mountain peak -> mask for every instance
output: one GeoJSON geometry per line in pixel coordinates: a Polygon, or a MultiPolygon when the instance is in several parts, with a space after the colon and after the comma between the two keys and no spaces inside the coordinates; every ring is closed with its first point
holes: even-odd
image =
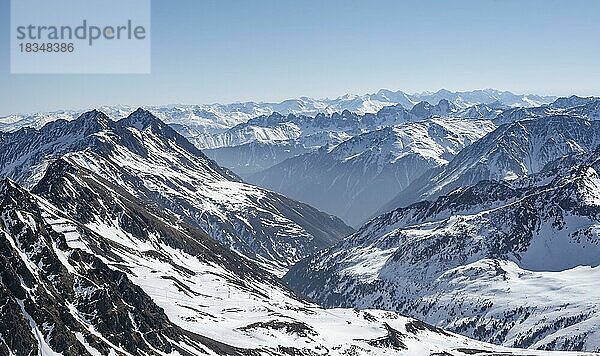
{"type": "Polygon", "coordinates": [[[439,90],[434,94],[447,94],[445,95],[453,94],[452,92],[446,89],[443,88],[439,90]]]}
{"type": "Polygon", "coordinates": [[[558,109],[565,109],[585,105],[594,100],[594,97],[581,97],[576,95],[572,95],[568,97],[562,97],[557,99],[548,106],[558,109]]]}
{"type": "Polygon", "coordinates": [[[458,109],[457,107],[447,99],[440,99],[436,105],[433,105],[427,101],[422,101],[418,103],[411,109],[411,113],[420,117],[443,116],[458,109]]]}
{"type": "Polygon", "coordinates": [[[85,134],[89,134],[101,131],[111,127],[112,123],[111,119],[107,115],[102,112],[96,109],[84,113],[72,122],[73,126],[82,128],[85,134]]]}
{"type": "Polygon", "coordinates": [[[391,113],[402,112],[408,113],[408,110],[401,104],[395,104],[397,105],[386,106],[381,109],[378,111],[377,115],[383,115],[391,113]]]}
{"type": "Polygon", "coordinates": [[[0,192],[4,192],[5,190],[9,188],[16,187],[16,186],[9,178],[3,177],[1,178],[0,179],[0,192]]]}
{"type": "Polygon", "coordinates": [[[8,206],[15,206],[15,202],[17,206],[25,206],[29,204],[23,200],[23,197],[26,196],[26,191],[13,181],[8,178],[4,177],[0,179],[0,207],[2,211],[8,206]]]}
{"type": "Polygon", "coordinates": [[[123,125],[128,127],[132,127],[142,131],[150,127],[154,127],[158,129],[162,129],[166,125],[160,120],[150,112],[141,108],[139,108],[133,112],[126,118],[119,121],[119,123],[123,125]]]}

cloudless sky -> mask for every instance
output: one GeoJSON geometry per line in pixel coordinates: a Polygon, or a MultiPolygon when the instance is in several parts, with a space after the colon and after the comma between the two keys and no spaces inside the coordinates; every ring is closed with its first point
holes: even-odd
{"type": "Polygon", "coordinates": [[[600,95],[600,0],[413,0],[319,0],[152,0],[152,73],[132,75],[10,75],[9,51],[9,0],[0,0],[0,114],[121,104],[134,105],[247,101],[277,101],[298,96],[335,97],[348,93],[362,94],[384,88],[411,92],[495,88],[518,93],[600,95]]]}

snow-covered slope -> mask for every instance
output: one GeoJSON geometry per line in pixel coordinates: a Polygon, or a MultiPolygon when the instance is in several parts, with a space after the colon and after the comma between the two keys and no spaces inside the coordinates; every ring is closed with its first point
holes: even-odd
{"type": "Polygon", "coordinates": [[[373,310],[323,309],[296,296],[280,284],[276,278],[251,262],[221,247],[201,231],[162,211],[154,209],[123,190],[119,185],[65,159],[60,159],[49,166],[46,174],[33,189],[38,195],[33,195],[8,180],[0,180],[0,256],[2,260],[0,286],[1,310],[0,349],[3,354],[80,355],[409,355],[470,355],[475,353],[513,355],[545,355],[549,353],[506,349],[461,337],[395,313],[373,310]]]}
{"type": "MultiPolygon", "coordinates": [[[[229,129],[218,133],[210,132],[192,134],[183,132],[197,147],[210,149],[207,154],[224,166],[233,170],[245,178],[252,174],[273,166],[290,157],[312,151],[319,147],[338,144],[342,141],[359,134],[403,123],[416,121],[436,116],[481,119],[492,119],[498,125],[514,122],[520,120],[561,114],[589,119],[596,119],[600,117],[600,100],[592,97],[588,98],[571,97],[557,99],[555,103],[541,106],[533,106],[523,103],[518,107],[512,107],[500,101],[501,93],[497,93],[488,100],[478,99],[484,102],[459,100],[451,93],[447,95],[435,95],[426,101],[416,102],[409,111],[401,105],[386,106],[374,114],[370,113],[362,114],[346,112],[329,115],[321,114],[317,116],[274,114],[253,119],[229,129]],[[474,105],[464,107],[465,102],[474,105]],[[439,101],[432,101],[440,96],[439,101]]],[[[546,99],[538,103],[548,103],[546,99]]]]}
{"type": "Polygon", "coordinates": [[[482,180],[492,179],[499,180],[511,180],[538,172],[548,163],[561,157],[581,153],[590,153],[600,144],[600,121],[591,121],[578,117],[561,115],[522,120],[501,126],[461,152],[446,166],[431,170],[414,182],[381,209],[382,213],[426,199],[433,199],[441,194],[445,194],[458,187],[470,185],[482,180]]]}
{"type": "Polygon", "coordinates": [[[464,108],[453,114],[458,117],[469,118],[490,119],[494,119],[504,111],[510,109],[503,104],[499,102],[495,102],[488,104],[478,104],[465,108],[464,108]]]}
{"type": "Polygon", "coordinates": [[[172,212],[188,223],[196,225],[235,251],[280,272],[297,260],[335,242],[352,231],[338,219],[278,194],[246,184],[205,156],[183,137],[146,111],[138,110],[125,119],[115,122],[100,112],[94,111],[86,113],[74,121],[58,121],[50,123],[39,130],[23,129],[12,134],[5,134],[0,137],[0,173],[30,186],[37,182],[49,164],[56,159],[64,158],[77,165],[91,170],[149,204],[172,212]]]}
{"type": "Polygon", "coordinates": [[[413,122],[389,127],[356,136],[334,147],[325,147],[310,153],[288,159],[281,163],[247,178],[249,182],[274,190],[309,204],[338,216],[351,225],[358,226],[380,208],[390,197],[399,192],[430,168],[444,165],[462,149],[494,129],[495,125],[491,121],[483,120],[434,118],[428,120],[413,122]]]}
{"type": "MultiPolygon", "coordinates": [[[[313,99],[305,97],[287,100],[280,103],[260,103],[252,102],[225,104],[149,106],[145,108],[201,149],[211,149],[207,154],[221,164],[244,177],[274,165],[298,153],[305,153],[326,145],[336,144],[358,134],[409,121],[427,118],[434,115],[492,119],[504,108],[512,106],[528,107],[551,102],[554,97],[546,97],[519,95],[489,89],[469,92],[453,92],[442,90],[435,93],[409,94],[399,91],[381,90],[374,94],[356,95],[347,95],[334,99],[313,99]],[[356,116],[366,116],[366,119],[348,118],[344,111],[352,112],[356,116]],[[320,114],[320,120],[308,120],[320,114]],[[261,121],[260,116],[272,119],[261,121]],[[379,112],[378,120],[372,119],[379,112]],[[410,114],[406,111],[410,109],[415,109],[410,114]],[[251,124],[245,124],[258,117],[251,124]],[[340,123],[340,119],[349,121],[340,123]],[[310,121],[314,126],[306,125],[310,121]]],[[[56,112],[6,116],[0,118],[0,132],[14,132],[23,127],[40,128],[49,122],[60,119],[73,120],[81,115],[81,111],[70,110],[56,112]]],[[[128,105],[98,108],[115,121],[136,110],[128,105]]]]}
{"type": "Polygon", "coordinates": [[[508,346],[553,349],[600,351],[600,195],[600,150],[586,159],[561,159],[548,165],[541,173],[513,182],[482,181],[472,186],[461,188],[432,202],[422,202],[381,215],[363,226],[358,232],[333,247],[300,262],[283,278],[290,286],[326,306],[388,309],[398,311],[467,336],[508,346]]]}
{"type": "Polygon", "coordinates": [[[160,349],[165,354],[178,354],[241,355],[242,351],[183,329],[172,323],[162,309],[137,285],[123,272],[108,263],[111,257],[116,258],[124,248],[110,242],[111,234],[106,234],[107,239],[81,227],[77,230],[48,211],[47,206],[9,180],[3,179],[0,183],[0,269],[2,277],[0,283],[1,316],[0,321],[0,352],[4,355],[135,355],[156,355],[160,349]],[[81,236],[80,240],[74,242],[73,235],[81,236]],[[64,234],[61,228],[73,228],[64,234]],[[60,222],[60,226],[52,225],[60,222]]]}

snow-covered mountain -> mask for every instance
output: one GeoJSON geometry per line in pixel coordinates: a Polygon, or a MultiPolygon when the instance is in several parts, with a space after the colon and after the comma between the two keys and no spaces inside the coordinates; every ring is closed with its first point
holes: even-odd
{"type": "MultiPolygon", "coordinates": [[[[1,313],[0,350],[3,355],[60,355],[157,354],[158,349],[166,353],[195,354],[241,354],[234,348],[185,330],[170,322],[163,309],[157,306],[148,295],[123,272],[108,263],[110,259],[114,264],[122,251],[142,255],[141,251],[129,250],[111,241],[111,234],[100,236],[89,230],[58,217],[43,203],[9,180],[3,179],[0,183],[0,249],[2,278],[0,284],[1,313]],[[59,227],[73,228],[64,234],[59,227]],[[82,238],[74,242],[73,237],[80,234],[82,238]]],[[[222,249],[225,259],[228,252],[222,249]]]]}
{"type": "Polygon", "coordinates": [[[271,143],[302,139],[308,141],[304,146],[323,146],[329,144],[336,144],[336,140],[352,137],[358,134],[368,132],[386,127],[433,117],[459,117],[479,119],[494,119],[502,107],[492,104],[488,105],[482,104],[461,109],[447,100],[443,99],[434,104],[424,101],[418,103],[410,110],[400,105],[387,106],[374,113],[360,114],[346,110],[340,113],[326,114],[319,114],[315,116],[274,113],[270,115],[257,117],[220,133],[208,133],[195,136],[190,139],[196,146],[202,149],[211,149],[240,146],[252,142],[266,142],[271,143]]]}
{"type": "Polygon", "coordinates": [[[278,113],[253,119],[220,133],[198,135],[190,139],[199,147],[209,148],[204,152],[211,158],[245,178],[281,163],[286,159],[314,151],[322,147],[332,147],[344,141],[361,134],[405,123],[417,121],[432,117],[461,117],[475,119],[493,119],[500,111],[497,107],[484,104],[464,109],[459,109],[444,99],[434,105],[424,102],[417,103],[410,111],[400,105],[386,106],[373,115],[369,113],[362,115],[346,111],[329,115],[319,114],[314,117],[308,116],[282,115],[278,113]]]}
{"type": "Polygon", "coordinates": [[[460,187],[474,184],[482,180],[511,180],[538,172],[548,163],[562,157],[575,154],[592,152],[600,143],[600,121],[591,121],[579,117],[559,115],[518,121],[503,125],[477,142],[461,151],[448,165],[431,170],[416,180],[381,209],[382,213],[426,199],[430,200],[460,187]]]}
{"type": "Polygon", "coordinates": [[[225,249],[198,229],[163,211],[156,210],[92,171],[60,159],[49,166],[45,175],[33,189],[35,196],[7,179],[0,180],[0,254],[1,264],[0,295],[2,315],[0,319],[0,353],[8,355],[262,355],[266,356],[283,355],[470,355],[475,353],[514,355],[546,355],[546,352],[508,349],[468,339],[391,312],[373,310],[323,309],[294,295],[273,276],[251,262],[225,249]]]}
{"type": "MultiPolygon", "coordinates": [[[[288,158],[313,151],[319,147],[336,145],[345,140],[360,134],[402,123],[416,121],[436,116],[445,117],[457,117],[477,119],[492,119],[499,125],[529,118],[543,117],[560,114],[591,119],[600,118],[600,100],[591,97],[587,98],[572,97],[558,99],[555,103],[534,107],[526,106],[512,108],[498,100],[465,107],[461,107],[444,98],[433,104],[427,101],[418,102],[409,110],[400,105],[386,106],[374,114],[369,113],[362,115],[349,112],[335,113],[330,115],[320,114],[316,117],[297,115],[283,115],[278,113],[253,119],[229,129],[218,133],[199,133],[191,135],[182,131],[197,147],[209,149],[205,152],[221,164],[246,178],[253,174],[282,162],[288,158]]],[[[449,98],[456,101],[456,97],[450,95],[449,98]]],[[[491,97],[496,98],[502,95],[491,97]]]]}
{"type": "Polygon", "coordinates": [[[64,159],[74,166],[88,169],[152,206],[169,211],[189,223],[199,227],[235,251],[279,272],[301,258],[335,242],[352,231],[341,220],[278,194],[244,183],[236,176],[216,164],[171,128],[146,111],[140,109],[121,121],[113,121],[99,111],[91,111],[72,121],[57,121],[49,123],[39,130],[25,129],[0,136],[0,173],[30,187],[38,181],[52,162],[58,159],[64,159]]]}
{"type": "Polygon", "coordinates": [[[334,146],[357,135],[397,124],[413,121],[417,119],[410,111],[399,105],[384,107],[376,114],[367,114],[361,115],[344,110],[341,114],[335,113],[330,115],[318,114],[313,117],[309,116],[283,115],[277,113],[252,119],[221,133],[200,135],[190,139],[196,146],[210,148],[204,150],[207,155],[221,164],[246,178],[253,174],[271,167],[289,158],[317,150],[322,147],[329,147],[334,146]]]}
{"type": "Polygon", "coordinates": [[[495,102],[488,104],[478,104],[462,109],[457,112],[452,114],[458,117],[469,118],[490,119],[494,119],[504,111],[511,109],[500,102],[495,102]]]}
{"type": "Polygon", "coordinates": [[[516,95],[510,92],[491,89],[478,90],[462,92],[453,92],[443,89],[433,93],[427,92],[413,95],[412,97],[418,101],[426,101],[434,105],[441,100],[446,100],[452,103],[459,108],[465,108],[480,104],[489,104],[500,103],[503,105],[513,107],[535,107],[550,103],[557,98],[554,96],[543,96],[530,94],[528,95],[516,95]]]}
{"type": "Polygon", "coordinates": [[[442,99],[436,104],[432,104],[426,101],[419,102],[411,109],[411,113],[417,117],[422,118],[427,118],[433,116],[446,116],[454,114],[459,111],[458,110],[457,106],[451,103],[447,99],[442,99]]]}
{"type": "Polygon", "coordinates": [[[333,143],[337,143],[361,133],[392,125],[412,121],[420,117],[415,115],[410,111],[399,105],[386,107],[375,114],[358,114],[346,110],[341,113],[325,114],[318,114],[314,116],[289,114],[285,115],[277,112],[270,115],[257,117],[221,133],[200,135],[191,139],[197,147],[212,149],[224,147],[233,147],[243,145],[252,142],[279,142],[297,140],[301,139],[301,143],[308,148],[313,147],[319,147],[333,143]]]}
{"type": "Polygon", "coordinates": [[[268,169],[248,177],[248,181],[310,204],[318,208],[338,216],[351,225],[358,226],[380,208],[389,198],[403,189],[429,169],[447,164],[460,150],[474,142],[495,128],[494,124],[487,120],[434,118],[426,120],[391,126],[356,136],[336,146],[322,148],[312,152],[288,159],[268,169]]]}
{"type": "MultiPolygon", "coordinates": [[[[471,186],[464,186],[432,202],[425,201],[381,215],[363,226],[359,231],[336,245],[300,262],[292,268],[284,278],[289,285],[323,305],[332,307],[379,308],[398,311],[470,337],[514,347],[600,351],[600,189],[600,150],[562,158],[550,163],[538,173],[516,181],[481,181],[471,186]]],[[[525,135],[523,141],[535,137],[525,135]]]]}
{"type": "Polygon", "coordinates": [[[557,115],[563,115],[574,116],[591,120],[596,120],[600,119],[600,98],[596,97],[585,97],[571,96],[569,97],[559,98],[551,104],[535,107],[525,107],[508,109],[497,115],[494,120],[498,125],[514,122],[519,120],[557,115]]]}

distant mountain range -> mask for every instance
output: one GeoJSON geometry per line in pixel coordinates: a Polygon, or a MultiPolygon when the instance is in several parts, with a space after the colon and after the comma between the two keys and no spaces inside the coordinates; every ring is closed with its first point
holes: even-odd
{"type": "MultiPolygon", "coordinates": [[[[423,100],[435,106],[442,99],[448,100],[459,108],[464,108],[479,104],[488,104],[499,103],[506,106],[519,107],[533,107],[552,102],[557,97],[533,95],[517,95],[509,92],[490,89],[460,92],[451,92],[443,89],[433,93],[408,94],[401,91],[392,91],[383,89],[374,94],[356,95],[346,95],[333,99],[316,99],[305,97],[286,100],[279,103],[251,102],[224,104],[152,106],[145,108],[165,122],[182,125],[176,128],[187,137],[193,137],[198,134],[219,132],[259,116],[277,113],[284,115],[288,114],[314,116],[320,113],[328,114],[341,113],[346,110],[357,114],[376,113],[384,107],[400,104],[408,110],[423,100]]],[[[66,110],[52,113],[16,114],[0,118],[0,131],[16,130],[21,127],[39,128],[48,122],[58,118],[73,119],[80,115],[82,111],[66,110]]],[[[113,118],[120,118],[136,109],[128,106],[97,108],[113,118]]]]}

